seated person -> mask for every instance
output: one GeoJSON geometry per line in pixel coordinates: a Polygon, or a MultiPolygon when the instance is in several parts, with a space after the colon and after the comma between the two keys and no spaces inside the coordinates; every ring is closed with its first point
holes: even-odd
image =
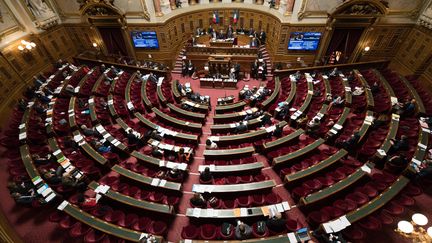
{"type": "Polygon", "coordinates": [[[261,126],[271,125],[272,123],[271,119],[271,115],[267,112],[265,112],[261,119],[261,126]]]}
{"type": "Polygon", "coordinates": [[[329,74],[330,77],[333,77],[339,75],[340,72],[339,72],[337,68],[334,68],[329,74]]]}
{"type": "Polygon", "coordinates": [[[414,99],[412,99],[404,105],[403,111],[403,115],[408,115],[408,116],[413,114],[415,113],[416,105],[416,100],[414,99]]]}
{"type": "Polygon", "coordinates": [[[360,136],[358,130],[356,130],[352,135],[352,136],[343,142],[342,145],[343,148],[348,150],[353,148],[358,142],[360,138],[360,136]]]}
{"type": "Polygon", "coordinates": [[[341,97],[341,96],[336,95],[333,99],[333,100],[330,105],[333,106],[331,105],[339,106],[343,105],[344,101],[341,97]]]}
{"type": "Polygon", "coordinates": [[[177,180],[182,180],[183,176],[183,172],[180,170],[179,170],[177,165],[176,164],[173,168],[168,171],[167,176],[172,179],[177,180]]]}
{"type": "Polygon", "coordinates": [[[72,172],[71,170],[68,174],[68,172],[64,172],[61,179],[61,183],[64,187],[69,188],[71,188],[81,190],[85,190],[86,186],[87,187],[85,183],[75,178],[70,172],[72,172]]]}
{"type": "Polygon", "coordinates": [[[206,149],[216,149],[218,148],[217,144],[209,139],[207,139],[206,142],[206,149]]]}
{"type": "Polygon", "coordinates": [[[163,156],[163,150],[159,149],[158,146],[153,146],[152,149],[151,154],[153,157],[160,158],[163,156]]]}
{"type": "Polygon", "coordinates": [[[157,84],[158,80],[159,79],[155,76],[157,75],[154,75],[151,71],[148,77],[148,80],[156,84],[157,84]]]}
{"type": "Polygon", "coordinates": [[[94,128],[87,128],[87,126],[83,124],[81,127],[81,129],[84,135],[87,136],[93,136],[97,135],[97,133],[94,128]]]}
{"type": "Polygon", "coordinates": [[[151,138],[155,140],[161,141],[163,138],[158,132],[157,130],[153,130],[150,135],[150,139],[151,138]]]}
{"type": "Polygon", "coordinates": [[[208,182],[212,180],[212,178],[213,178],[209,167],[205,167],[204,172],[203,170],[200,174],[200,180],[204,182],[208,182]]]}
{"type": "Polygon", "coordinates": [[[195,207],[205,207],[207,203],[206,202],[203,196],[199,193],[194,193],[193,197],[190,200],[191,205],[195,207]]]}
{"type": "Polygon", "coordinates": [[[244,240],[250,238],[252,234],[252,228],[248,225],[240,221],[239,222],[235,230],[235,236],[237,240],[244,240]]]}
{"type": "Polygon", "coordinates": [[[83,210],[88,210],[93,208],[96,207],[98,200],[98,198],[101,196],[94,195],[97,197],[87,197],[83,194],[81,192],[78,196],[77,201],[80,206],[80,208],[85,209],[83,210]]]}
{"type": "Polygon", "coordinates": [[[406,167],[408,165],[408,161],[406,157],[403,155],[394,155],[389,159],[387,163],[388,163],[394,166],[401,167],[406,167]]]}
{"type": "Polygon", "coordinates": [[[37,154],[33,154],[32,157],[33,162],[36,164],[43,165],[43,164],[47,164],[52,162],[56,162],[56,159],[50,154],[49,154],[45,157],[41,157],[37,154]]]}
{"type": "Polygon", "coordinates": [[[308,132],[312,133],[317,131],[319,128],[321,124],[320,120],[317,118],[312,119],[307,125],[308,131],[308,132]]]}
{"type": "Polygon", "coordinates": [[[379,91],[379,85],[377,81],[376,80],[370,88],[372,93],[375,94],[379,91]]]}
{"type": "Polygon", "coordinates": [[[320,97],[322,95],[321,91],[317,86],[313,91],[313,95],[311,96],[316,97],[320,97]]]}
{"type": "Polygon", "coordinates": [[[276,124],[275,127],[275,128],[272,133],[273,136],[277,137],[281,137],[283,133],[283,129],[278,125],[280,124],[276,124]]]}
{"type": "Polygon", "coordinates": [[[222,222],[221,229],[221,233],[226,237],[231,235],[232,230],[234,230],[234,228],[232,224],[225,222],[223,224],[222,222]]]}
{"type": "Polygon", "coordinates": [[[189,153],[185,153],[185,151],[183,147],[181,148],[180,148],[177,154],[177,155],[179,162],[184,163],[182,162],[189,163],[191,160],[192,150],[189,151],[189,153]]]}
{"type": "Polygon", "coordinates": [[[362,95],[364,92],[364,88],[362,87],[357,87],[356,85],[354,92],[353,90],[352,95],[357,96],[362,95]]]}
{"type": "Polygon", "coordinates": [[[138,146],[142,145],[142,143],[140,139],[134,134],[132,129],[130,129],[126,135],[126,136],[128,140],[128,145],[131,146],[138,146]]]}
{"type": "Polygon", "coordinates": [[[390,141],[392,145],[389,150],[388,153],[388,154],[392,154],[399,151],[405,151],[409,149],[408,137],[406,135],[402,135],[400,139],[391,139],[390,141]]]}
{"type": "Polygon", "coordinates": [[[277,212],[274,216],[269,218],[266,222],[266,225],[268,229],[274,232],[279,232],[277,233],[284,231],[286,228],[285,223],[286,223],[284,219],[282,217],[281,213],[277,212]]]}
{"type": "Polygon", "coordinates": [[[373,121],[372,128],[376,128],[384,125],[387,124],[390,118],[388,114],[382,113],[378,116],[378,118],[374,120],[373,121]]]}
{"type": "Polygon", "coordinates": [[[99,153],[104,154],[110,152],[111,152],[111,146],[107,146],[96,140],[91,141],[90,143],[99,153]]]}
{"type": "Polygon", "coordinates": [[[40,171],[40,173],[43,179],[47,182],[51,184],[57,184],[61,182],[62,181],[62,177],[63,169],[60,165],[57,169],[58,170],[54,170],[53,168],[48,169],[42,168],[40,171]]]}
{"type": "Polygon", "coordinates": [[[237,133],[242,133],[248,131],[247,122],[241,122],[235,127],[234,132],[237,133]]]}
{"type": "Polygon", "coordinates": [[[31,189],[28,194],[22,194],[18,192],[15,192],[11,194],[12,198],[14,199],[16,203],[26,205],[31,205],[33,201],[37,199],[37,195],[39,195],[33,190],[35,189],[31,189]]]}

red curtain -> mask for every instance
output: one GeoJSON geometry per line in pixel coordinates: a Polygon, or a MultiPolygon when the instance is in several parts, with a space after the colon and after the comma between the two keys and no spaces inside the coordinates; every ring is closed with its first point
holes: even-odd
{"type": "Polygon", "coordinates": [[[127,50],[123,36],[121,29],[118,27],[98,27],[99,32],[104,42],[109,54],[112,54],[124,56],[128,56],[127,50]]]}
{"type": "Polygon", "coordinates": [[[327,63],[332,53],[338,51],[342,52],[342,56],[338,63],[345,63],[350,57],[363,33],[364,28],[346,29],[347,28],[341,29],[337,28],[334,32],[330,43],[326,53],[326,58],[327,63]]]}

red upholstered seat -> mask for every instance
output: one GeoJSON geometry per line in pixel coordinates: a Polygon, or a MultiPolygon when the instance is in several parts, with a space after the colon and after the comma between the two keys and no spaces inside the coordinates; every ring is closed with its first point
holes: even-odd
{"type": "Polygon", "coordinates": [[[265,202],[264,195],[262,194],[255,194],[251,196],[252,204],[252,205],[257,206],[262,206],[265,202]]]}
{"type": "Polygon", "coordinates": [[[374,188],[370,186],[366,185],[362,187],[361,187],[355,190],[362,193],[366,195],[370,198],[373,198],[377,196],[378,195],[378,191],[374,188]]]}
{"type": "Polygon", "coordinates": [[[378,230],[382,228],[382,224],[381,223],[376,217],[372,216],[368,216],[357,223],[363,228],[369,230],[378,230]]]}
{"type": "Polygon", "coordinates": [[[237,197],[236,202],[237,202],[237,206],[240,207],[246,207],[250,206],[251,202],[249,197],[247,196],[239,196],[241,197],[237,197]]]}
{"type": "Polygon", "coordinates": [[[384,208],[385,211],[390,214],[394,216],[398,216],[401,215],[405,212],[405,208],[397,203],[393,201],[390,201],[384,208]]]}
{"type": "Polygon", "coordinates": [[[357,203],[358,205],[362,205],[368,202],[369,200],[369,199],[365,194],[358,192],[353,192],[355,193],[348,194],[346,197],[346,199],[349,199],[357,203]]]}
{"type": "Polygon", "coordinates": [[[76,223],[69,231],[69,235],[73,238],[81,237],[82,236],[89,232],[91,228],[88,225],[80,223],[76,223]]]}
{"type": "Polygon", "coordinates": [[[415,199],[412,197],[402,194],[402,195],[398,196],[400,197],[396,199],[396,203],[397,203],[402,206],[411,206],[415,205],[415,199]]]}
{"type": "Polygon", "coordinates": [[[86,234],[84,238],[84,242],[88,243],[101,242],[108,236],[104,233],[97,230],[92,229],[91,228],[87,234],[86,234]]]}
{"type": "Polygon", "coordinates": [[[264,227],[263,232],[259,232],[257,226],[259,225],[256,223],[255,222],[252,226],[252,232],[253,238],[258,238],[267,237],[269,234],[269,230],[265,225],[264,223],[264,227]]]}
{"type": "Polygon", "coordinates": [[[200,229],[194,225],[188,225],[184,227],[183,227],[182,231],[181,236],[183,239],[198,239],[198,237],[200,233],[200,229]]]}
{"type": "Polygon", "coordinates": [[[345,212],[349,212],[355,209],[357,206],[356,202],[352,200],[348,199],[343,200],[339,199],[340,200],[336,200],[333,204],[333,206],[340,209],[345,212]]]}
{"type": "Polygon", "coordinates": [[[114,223],[114,224],[120,221],[124,221],[125,215],[126,214],[122,211],[120,210],[116,210],[108,213],[104,216],[104,220],[108,222],[114,223]]]}
{"type": "Polygon", "coordinates": [[[163,221],[154,221],[148,228],[148,232],[155,235],[164,235],[168,227],[166,223],[163,221]]]}
{"type": "Polygon", "coordinates": [[[347,239],[352,241],[356,241],[363,240],[366,236],[366,235],[363,230],[362,230],[358,227],[355,225],[353,225],[342,231],[343,236],[347,239]]]}
{"type": "Polygon", "coordinates": [[[289,219],[287,219],[286,223],[286,227],[290,232],[294,232],[301,228],[302,226],[297,220],[289,219]]]}
{"type": "Polygon", "coordinates": [[[307,221],[311,224],[315,226],[321,224],[330,220],[330,214],[329,216],[326,212],[318,211],[314,211],[310,213],[309,214],[307,217],[307,221]]]}
{"type": "Polygon", "coordinates": [[[131,213],[129,213],[124,217],[120,219],[117,223],[118,225],[122,227],[129,228],[136,223],[139,219],[138,215],[131,213]]]}
{"type": "Polygon", "coordinates": [[[378,217],[382,224],[386,225],[390,225],[393,224],[394,220],[392,216],[387,212],[384,210],[382,210],[378,215],[378,217]]]}
{"type": "Polygon", "coordinates": [[[336,207],[330,206],[325,206],[319,211],[321,212],[329,215],[331,219],[337,218],[343,215],[344,213],[344,211],[336,207]]]}
{"type": "Polygon", "coordinates": [[[202,239],[207,240],[212,240],[216,239],[218,231],[219,231],[217,226],[212,224],[205,224],[201,226],[201,230],[200,235],[202,239]]]}
{"type": "Polygon", "coordinates": [[[321,188],[322,186],[319,180],[315,179],[311,180],[309,180],[305,182],[304,183],[305,188],[307,188],[311,190],[311,191],[315,191],[321,188]]]}
{"type": "Polygon", "coordinates": [[[74,218],[72,218],[69,216],[68,216],[64,218],[59,222],[60,227],[63,229],[69,229],[73,227],[77,222],[74,218]]]}
{"type": "Polygon", "coordinates": [[[144,232],[148,232],[148,226],[150,225],[151,221],[151,219],[147,217],[143,217],[136,221],[132,227],[134,230],[144,232]]]}
{"type": "Polygon", "coordinates": [[[227,199],[225,200],[223,200],[223,208],[227,209],[231,209],[235,207],[236,206],[236,202],[235,200],[227,199]]]}

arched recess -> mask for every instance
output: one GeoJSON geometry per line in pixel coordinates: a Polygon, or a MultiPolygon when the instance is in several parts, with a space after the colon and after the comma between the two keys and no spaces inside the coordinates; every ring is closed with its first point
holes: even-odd
{"type": "Polygon", "coordinates": [[[364,41],[369,34],[377,20],[387,15],[388,11],[388,6],[386,1],[374,0],[352,0],[345,2],[333,9],[329,12],[324,40],[326,40],[318,56],[328,64],[332,64],[331,61],[335,59],[337,52],[341,52],[339,59],[336,63],[351,63],[357,61],[362,54],[364,47],[368,44],[364,41]]]}
{"type": "Polygon", "coordinates": [[[123,12],[113,4],[114,0],[91,0],[88,1],[80,7],[80,13],[84,21],[87,21],[91,26],[97,30],[98,40],[95,40],[99,47],[101,52],[105,55],[135,56],[132,46],[127,40],[129,40],[128,36],[126,18],[123,12]]]}

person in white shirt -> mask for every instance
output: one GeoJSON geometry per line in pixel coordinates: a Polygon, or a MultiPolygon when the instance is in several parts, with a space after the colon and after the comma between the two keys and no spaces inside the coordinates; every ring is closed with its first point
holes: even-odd
{"type": "Polygon", "coordinates": [[[209,139],[207,139],[206,144],[206,148],[209,149],[216,149],[218,148],[217,144],[209,139]]]}

